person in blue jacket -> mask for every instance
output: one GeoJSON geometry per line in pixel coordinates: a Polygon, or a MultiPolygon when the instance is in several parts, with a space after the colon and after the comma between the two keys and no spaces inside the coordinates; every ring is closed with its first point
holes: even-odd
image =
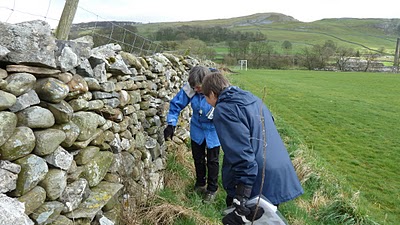
{"type": "Polygon", "coordinates": [[[208,104],[202,92],[201,82],[205,75],[216,69],[200,66],[194,66],[189,72],[189,77],[187,82],[170,102],[169,112],[167,116],[167,126],[164,131],[164,137],[166,141],[168,138],[172,139],[178,120],[181,111],[189,104],[191,104],[193,113],[190,122],[190,126],[191,148],[194,161],[196,176],[196,181],[194,189],[202,195],[204,203],[209,203],[214,200],[218,187],[219,162],[220,144],[214,125],[212,122],[214,108],[208,104]]]}
{"type": "Polygon", "coordinates": [[[272,204],[276,205],[293,199],[303,194],[303,190],[286,148],[276,128],[272,114],[260,98],[235,86],[231,86],[229,82],[221,73],[216,72],[208,74],[203,80],[202,89],[208,103],[215,107],[213,121],[217,131],[224,153],[222,171],[222,178],[223,186],[227,193],[226,206],[234,205],[235,210],[224,217],[222,222],[229,225],[242,224],[247,220],[253,219],[254,212],[245,205],[247,200],[263,194],[272,204]]]}

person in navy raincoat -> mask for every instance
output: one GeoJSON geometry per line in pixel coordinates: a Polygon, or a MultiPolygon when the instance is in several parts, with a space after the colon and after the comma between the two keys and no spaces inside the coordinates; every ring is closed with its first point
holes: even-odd
{"type": "Polygon", "coordinates": [[[226,203],[235,207],[234,212],[230,213],[223,218],[223,224],[244,224],[245,219],[250,220],[255,213],[245,206],[247,199],[263,194],[269,201],[275,205],[291,200],[299,196],[304,192],[287,151],[274,123],[273,116],[262,100],[254,95],[235,86],[231,86],[228,80],[219,72],[208,74],[203,80],[202,89],[208,103],[215,107],[213,120],[219,137],[224,154],[222,169],[222,176],[223,186],[227,193],[226,203]],[[261,182],[264,173],[264,183],[261,182]]]}
{"type": "Polygon", "coordinates": [[[199,192],[203,197],[204,202],[208,203],[214,200],[218,187],[219,162],[220,144],[214,125],[212,122],[214,108],[208,104],[202,92],[201,84],[204,76],[212,71],[216,70],[202,66],[195,66],[190,71],[188,81],[171,101],[167,118],[167,126],[164,131],[165,141],[173,136],[180,112],[190,103],[193,111],[193,112],[190,122],[190,133],[192,154],[194,161],[196,176],[196,182],[194,187],[195,191],[199,192]]]}

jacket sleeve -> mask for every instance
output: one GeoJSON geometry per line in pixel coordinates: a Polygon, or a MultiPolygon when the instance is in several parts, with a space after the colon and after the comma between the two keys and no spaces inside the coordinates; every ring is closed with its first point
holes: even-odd
{"type": "Polygon", "coordinates": [[[258,165],[255,159],[255,153],[251,145],[251,141],[250,130],[245,121],[245,117],[239,115],[240,110],[236,108],[230,108],[223,105],[217,105],[218,110],[215,110],[214,115],[214,123],[224,152],[226,163],[230,164],[234,174],[235,180],[234,182],[236,185],[240,183],[251,186],[253,185],[256,179],[258,171],[258,165]]]}
{"type": "Polygon", "coordinates": [[[167,124],[170,125],[176,126],[180,112],[190,103],[191,98],[188,96],[187,91],[183,90],[185,89],[183,87],[171,101],[170,103],[169,110],[167,117],[167,124]]]}

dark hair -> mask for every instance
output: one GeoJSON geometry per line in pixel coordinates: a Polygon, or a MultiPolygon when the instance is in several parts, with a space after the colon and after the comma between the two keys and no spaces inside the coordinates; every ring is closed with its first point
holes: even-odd
{"type": "Polygon", "coordinates": [[[208,74],[210,73],[210,71],[208,67],[202,66],[194,66],[190,71],[188,80],[189,84],[192,88],[198,85],[201,85],[202,83],[203,78],[208,74]]]}
{"type": "Polygon", "coordinates": [[[212,92],[218,97],[222,91],[226,88],[230,86],[230,83],[226,77],[224,76],[219,72],[214,72],[205,76],[202,83],[202,91],[205,96],[210,96],[211,92],[212,92]]]}

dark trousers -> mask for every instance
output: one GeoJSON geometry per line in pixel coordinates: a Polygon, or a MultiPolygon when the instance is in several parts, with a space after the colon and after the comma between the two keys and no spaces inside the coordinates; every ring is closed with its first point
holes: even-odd
{"type": "Polygon", "coordinates": [[[205,186],[207,183],[207,190],[213,192],[217,191],[218,187],[219,162],[220,146],[209,149],[206,146],[206,140],[200,146],[192,140],[191,142],[192,154],[194,161],[195,168],[196,174],[196,182],[195,186],[205,186]]]}

